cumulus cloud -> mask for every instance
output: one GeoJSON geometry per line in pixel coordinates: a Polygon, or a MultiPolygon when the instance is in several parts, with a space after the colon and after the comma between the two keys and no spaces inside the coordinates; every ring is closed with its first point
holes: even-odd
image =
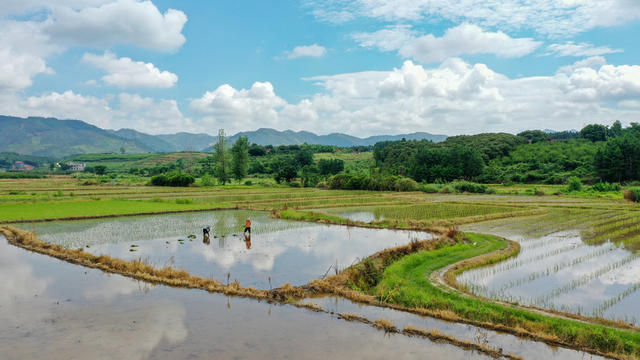
{"type": "Polygon", "coordinates": [[[187,20],[187,16],[181,11],[169,8],[163,15],[151,1],[119,0],[95,7],[86,7],[79,9],[68,7],[55,7],[53,11],[52,20],[44,24],[43,30],[54,40],[65,44],[87,46],[95,48],[105,48],[118,44],[128,44],[159,51],[173,51],[182,46],[186,39],[181,32],[187,20]]]}
{"type": "Polygon", "coordinates": [[[393,26],[371,33],[357,33],[351,36],[363,47],[375,47],[383,51],[396,51],[405,58],[411,58],[424,63],[438,62],[450,57],[455,57],[466,54],[494,54],[500,57],[509,58],[519,57],[529,54],[539,47],[541,43],[530,38],[513,38],[501,31],[495,32],[486,31],[476,25],[464,23],[460,25],[446,30],[442,37],[437,37],[432,34],[420,35],[407,26],[393,26]]]}
{"type": "Polygon", "coordinates": [[[166,88],[174,86],[178,80],[178,75],[167,71],[161,71],[151,63],[146,63],[138,61],[134,61],[129,57],[118,58],[112,52],[106,52],[102,55],[98,55],[86,52],[83,56],[83,61],[104,70],[109,73],[101,78],[105,83],[122,87],[166,88]]]}
{"type": "Polygon", "coordinates": [[[319,45],[314,43],[314,44],[306,46],[297,46],[291,51],[284,52],[288,59],[293,59],[303,57],[321,57],[325,55],[327,51],[325,47],[319,45]]]}
{"type": "Polygon", "coordinates": [[[252,128],[258,124],[265,126],[273,126],[277,124],[278,116],[277,109],[285,105],[286,101],[276,95],[272,84],[268,82],[255,82],[250,89],[237,90],[228,84],[222,85],[213,91],[208,91],[200,98],[191,101],[190,106],[191,110],[197,113],[205,115],[204,121],[215,128],[224,128],[230,131],[252,128]]]}
{"type": "Polygon", "coordinates": [[[640,114],[640,109],[629,106],[640,94],[640,66],[616,66],[605,63],[604,58],[593,57],[560,69],[553,75],[512,79],[491,69],[483,64],[470,64],[458,58],[448,59],[438,67],[428,68],[410,61],[405,61],[401,68],[386,71],[364,72],[312,77],[305,79],[322,87],[322,91],[297,103],[286,103],[276,95],[271,84],[257,83],[249,90],[237,90],[226,84],[191,102],[191,109],[209,116],[208,121],[232,132],[268,126],[278,129],[309,130],[321,133],[342,132],[363,136],[384,133],[397,133],[423,131],[453,134],[499,131],[517,132],[531,128],[572,129],[593,122],[609,123],[616,119],[626,122],[635,121],[640,114]],[[253,87],[264,87],[266,91],[260,96],[254,94],[253,87]]]}
{"type": "Polygon", "coordinates": [[[41,33],[38,24],[30,22],[4,21],[0,23],[0,33],[4,34],[0,38],[0,92],[4,91],[19,90],[26,88],[32,85],[32,79],[35,75],[43,73],[52,74],[53,70],[47,66],[45,58],[54,53],[61,51],[61,48],[50,44],[47,37],[41,33]]]}
{"type": "MultiPolygon", "coordinates": [[[[80,45],[95,48],[106,48],[119,44],[128,44],[159,51],[175,51],[186,41],[181,32],[187,18],[183,12],[171,9],[162,14],[151,1],[121,0],[64,0],[58,1],[28,0],[3,2],[0,6],[0,14],[20,14],[31,11],[37,14],[46,13],[46,19],[31,13],[15,17],[3,16],[0,20],[0,65],[0,92],[22,90],[32,85],[33,78],[38,74],[52,74],[53,70],[47,66],[46,59],[54,54],[63,52],[71,46],[80,45]],[[11,18],[22,20],[9,20],[11,18]]],[[[120,60],[120,66],[131,70],[134,65],[150,65],[147,75],[139,86],[144,87],[168,87],[174,74],[155,69],[152,64],[144,64],[138,63],[124,64],[126,57],[120,60]],[[162,80],[151,82],[152,76],[162,80]]],[[[105,81],[112,81],[118,85],[127,86],[127,80],[115,75],[106,77],[105,81]]],[[[141,75],[143,69],[139,66],[136,75],[141,75]]]]}
{"type": "Polygon", "coordinates": [[[501,0],[497,6],[495,1],[479,0],[453,1],[447,0],[313,0],[309,2],[310,9],[319,19],[331,21],[335,15],[341,21],[346,21],[360,17],[368,17],[388,21],[416,21],[438,17],[457,22],[466,21],[486,26],[512,30],[531,29],[539,33],[556,37],[570,36],[599,27],[608,26],[617,26],[640,18],[640,2],[633,0],[614,0],[600,1],[578,0],[541,0],[537,1],[519,0],[501,0]]]}
{"type": "Polygon", "coordinates": [[[577,57],[590,56],[588,57],[603,55],[613,53],[619,53],[624,51],[621,49],[614,49],[604,46],[594,46],[593,44],[584,42],[580,43],[576,43],[572,41],[567,41],[569,42],[552,44],[547,47],[547,53],[544,55],[553,55],[557,57],[561,57],[570,56],[577,57]]]}

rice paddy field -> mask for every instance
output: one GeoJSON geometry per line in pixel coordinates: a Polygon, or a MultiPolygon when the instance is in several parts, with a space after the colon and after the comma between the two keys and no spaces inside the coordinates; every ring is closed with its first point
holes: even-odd
{"type": "MultiPolygon", "coordinates": [[[[488,195],[340,191],[272,186],[245,186],[168,188],[129,184],[82,185],[73,177],[61,176],[43,179],[0,180],[0,225],[33,232],[45,245],[152,265],[156,268],[170,267],[222,283],[267,290],[305,285],[338,274],[380,251],[437,237],[433,229],[453,229],[499,236],[519,243],[519,250],[514,256],[456,274],[458,287],[488,303],[531,307],[582,316],[585,322],[615,320],[631,334],[636,334],[640,308],[640,207],[615,196],[531,196],[507,192],[488,195]],[[251,236],[242,234],[246,218],[253,222],[251,236]],[[211,226],[211,237],[203,238],[202,227],[211,226]]],[[[283,302],[265,301],[138,280],[21,249],[0,235],[0,351],[3,359],[44,358],[125,358],[132,359],[165,358],[274,358],[426,358],[466,359],[471,358],[579,359],[607,357],[632,358],[639,354],[598,353],[563,343],[528,337],[453,316],[430,316],[414,311],[406,311],[390,302],[396,290],[386,291],[387,297],[365,302],[339,296],[307,297],[283,302]],[[428,329],[430,335],[419,335],[413,328],[428,329]]],[[[475,243],[464,243],[457,246],[472,249],[475,243]]]]}

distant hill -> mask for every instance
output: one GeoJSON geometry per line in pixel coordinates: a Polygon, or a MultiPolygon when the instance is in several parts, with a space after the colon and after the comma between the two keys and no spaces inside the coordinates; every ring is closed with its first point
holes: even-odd
{"type": "MultiPolygon", "coordinates": [[[[197,134],[182,132],[174,134],[152,135],[129,129],[105,130],[78,120],[60,120],[53,118],[32,117],[26,118],[0,116],[0,152],[13,152],[21,154],[45,156],[61,158],[76,154],[99,153],[119,153],[122,147],[127,154],[134,153],[192,151],[211,151],[211,144],[217,142],[217,137],[203,133],[197,134]]],[[[421,132],[397,135],[384,135],[361,138],[340,133],[320,135],[305,131],[294,132],[290,130],[282,131],[264,128],[255,131],[241,132],[229,137],[229,143],[234,143],[239,136],[248,136],[249,142],[264,145],[290,145],[306,143],[344,147],[372,145],[380,141],[399,140],[404,138],[408,140],[430,140],[436,142],[444,141],[448,136],[421,132]]]]}
{"type": "Polygon", "coordinates": [[[139,142],[150,148],[155,152],[171,152],[180,151],[181,149],[174,144],[161,138],[157,136],[151,135],[134,130],[130,129],[122,129],[118,130],[107,130],[110,132],[122,138],[130,140],[134,140],[139,142]]]}
{"type": "Polygon", "coordinates": [[[282,131],[266,128],[261,128],[255,131],[241,132],[229,137],[229,142],[232,143],[240,136],[247,136],[250,143],[256,143],[262,145],[290,145],[307,143],[312,144],[330,145],[344,147],[373,145],[377,142],[386,141],[400,140],[404,138],[407,140],[422,140],[424,139],[439,142],[446,140],[447,135],[436,135],[424,132],[418,132],[409,134],[373,136],[365,138],[361,138],[340,133],[334,133],[326,135],[317,135],[313,133],[305,131],[294,132],[290,130],[282,131]]]}
{"type": "Polygon", "coordinates": [[[108,131],[78,120],[60,120],[52,118],[32,117],[24,118],[5,116],[0,116],[0,151],[60,158],[72,154],[110,152],[119,152],[122,147],[129,153],[154,152],[152,148],[136,140],[125,139],[108,131]]]}
{"type": "Polygon", "coordinates": [[[217,142],[217,137],[202,133],[197,134],[182,132],[178,132],[180,133],[172,134],[156,135],[156,137],[174,145],[177,151],[199,151],[209,147],[212,143],[217,142]]]}

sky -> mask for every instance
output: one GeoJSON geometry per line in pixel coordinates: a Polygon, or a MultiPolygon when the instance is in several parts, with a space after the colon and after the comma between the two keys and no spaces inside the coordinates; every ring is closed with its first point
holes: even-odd
{"type": "Polygon", "coordinates": [[[195,132],[214,134],[222,127],[229,134],[266,127],[281,130],[310,131],[320,134],[339,132],[357,136],[422,132],[451,135],[496,132],[516,133],[528,129],[577,130],[590,123],[640,122],[640,0],[280,0],[276,1],[46,0],[3,0],[0,4],[0,115],[41,116],[80,120],[107,129],[130,128],[152,134],[195,132]]]}

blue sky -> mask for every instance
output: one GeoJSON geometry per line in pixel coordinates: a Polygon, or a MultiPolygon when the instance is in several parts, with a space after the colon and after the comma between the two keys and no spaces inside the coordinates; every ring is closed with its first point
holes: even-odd
{"type": "Polygon", "coordinates": [[[527,129],[576,129],[593,122],[603,123],[640,121],[640,3],[632,0],[542,0],[534,3],[522,0],[504,0],[498,7],[485,0],[369,0],[241,1],[27,0],[0,5],[0,65],[0,112],[7,115],[76,118],[106,128],[130,128],[151,133],[186,131],[215,134],[220,127],[232,133],[265,127],[313,131],[317,133],[345,132],[357,136],[425,131],[435,133],[456,134],[504,131],[513,133],[527,129]]]}

